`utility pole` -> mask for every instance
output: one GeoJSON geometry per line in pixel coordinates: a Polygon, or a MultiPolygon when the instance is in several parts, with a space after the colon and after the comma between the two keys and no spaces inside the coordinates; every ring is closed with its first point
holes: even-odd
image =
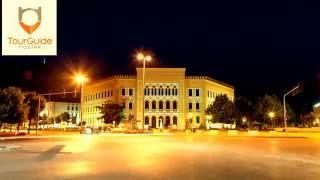
{"type": "Polygon", "coordinates": [[[285,94],[284,93],[283,100],[283,116],[284,124],[285,132],[287,132],[287,119],[286,104],[286,96],[298,89],[300,86],[300,84],[299,84],[296,86],[285,94]]]}

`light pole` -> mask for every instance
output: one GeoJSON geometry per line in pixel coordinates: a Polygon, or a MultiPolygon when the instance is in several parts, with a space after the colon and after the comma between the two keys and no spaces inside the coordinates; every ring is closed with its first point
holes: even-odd
{"type": "Polygon", "coordinates": [[[83,92],[84,83],[88,81],[88,78],[82,74],[76,74],[75,77],[75,81],[79,84],[81,84],[81,90],[80,94],[81,92],[80,99],[80,130],[82,127],[83,122],[82,113],[83,92]]]}
{"type": "Polygon", "coordinates": [[[286,109],[286,96],[288,95],[299,88],[300,87],[299,83],[298,85],[285,94],[284,93],[283,100],[283,108],[284,106],[283,112],[283,116],[284,122],[285,132],[287,132],[287,124],[286,109]]]}
{"type": "Polygon", "coordinates": [[[269,115],[273,128],[274,126],[273,119],[275,115],[275,113],[271,111],[271,112],[268,113],[268,117],[269,115]]]}
{"type": "Polygon", "coordinates": [[[141,52],[136,55],[136,59],[143,62],[143,69],[142,86],[142,114],[142,129],[144,129],[144,118],[145,120],[144,113],[145,108],[144,105],[145,107],[144,99],[145,93],[144,95],[145,91],[144,92],[145,88],[145,72],[146,62],[150,62],[152,60],[152,56],[149,54],[143,53],[141,52]]]}

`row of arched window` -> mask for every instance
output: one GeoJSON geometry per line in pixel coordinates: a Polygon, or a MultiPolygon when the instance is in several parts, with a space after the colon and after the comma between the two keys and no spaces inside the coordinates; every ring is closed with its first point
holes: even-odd
{"type": "Polygon", "coordinates": [[[171,103],[170,101],[157,101],[159,102],[155,101],[145,101],[145,108],[146,110],[150,109],[154,110],[158,108],[158,109],[163,110],[165,106],[165,109],[172,109],[176,110],[178,105],[176,100],[171,103]]]}
{"type": "MultiPolygon", "coordinates": [[[[164,120],[162,116],[161,115],[158,119],[159,121],[158,125],[161,123],[159,122],[163,123],[164,127],[169,127],[167,126],[173,125],[177,125],[177,116],[173,116],[172,120],[172,124],[171,124],[171,120],[170,116],[166,116],[164,120]]],[[[145,116],[145,125],[151,125],[152,127],[156,127],[156,123],[157,125],[156,121],[156,119],[157,121],[156,116],[152,116],[150,120],[149,116],[145,116]],[[150,121],[151,119],[151,123],[150,121]]]]}
{"type": "Polygon", "coordinates": [[[169,86],[165,87],[160,86],[158,89],[156,86],[151,86],[153,87],[146,86],[144,92],[145,95],[148,96],[177,96],[178,94],[178,90],[175,85],[173,88],[170,88],[169,86]]]}

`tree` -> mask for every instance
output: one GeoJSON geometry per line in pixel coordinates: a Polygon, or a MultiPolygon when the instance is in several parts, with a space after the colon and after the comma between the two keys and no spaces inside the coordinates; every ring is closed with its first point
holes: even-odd
{"type": "Polygon", "coordinates": [[[232,123],[234,121],[235,109],[234,103],[228,99],[229,98],[225,95],[218,95],[213,103],[209,105],[209,106],[205,111],[207,115],[211,115],[214,122],[228,123],[232,123]]]}
{"type": "Polygon", "coordinates": [[[64,112],[62,113],[56,118],[59,119],[60,122],[65,122],[69,123],[71,120],[71,116],[68,112],[64,112]]]}
{"type": "MultiPolygon", "coordinates": [[[[283,122],[283,105],[282,103],[276,95],[267,95],[267,94],[262,97],[259,97],[257,101],[254,106],[254,115],[257,121],[264,124],[273,124],[273,126],[277,125],[281,125],[283,122]],[[273,112],[275,116],[272,119],[272,123],[271,121],[271,117],[269,117],[269,112],[273,112]]],[[[291,107],[287,102],[286,105],[287,117],[288,119],[286,120],[290,120],[296,117],[295,113],[291,107]]]]}
{"type": "Polygon", "coordinates": [[[77,120],[76,122],[77,119],[76,116],[72,116],[71,121],[72,124],[77,124],[77,120]]]}
{"type": "Polygon", "coordinates": [[[271,95],[271,96],[266,94],[262,97],[259,97],[257,101],[254,106],[254,114],[256,121],[260,122],[258,123],[269,124],[273,124],[273,122],[271,122],[271,118],[269,116],[269,112],[273,112],[275,116],[272,119],[274,122],[278,120],[282,117],[283,111],[283,107],[281,101],[275,95],[271,95]]]}
{"type": "Polygon", "coordinates": [[[309,112],[309,113],[300,114],[300,119],[304,128],[305,124],[306,125],[309,127],[313,126],[312,125],[312,123],[315,118],[315,114],[313,112],[309,112]]]}
{"type": "Polygon", "coordinates": [[[243,117],[247,117],[246,118],[250,123],[252,120],[252,118],[251,118],[253,111],[253,103],[246,98],[241,96],[240,96],[235,99],[235,110],[236,110],[235,114],[237,122],[238,125],[242,123],[242,121],[241,123],[243,117]]]}
{"type": "Polygon", "coordinates": [[[102,114],[101,119],[103,119],[105,124],[111,123],[115,122],[116,127],[121,121],[125,119],[124,111],[125,107],[124,104],[119,104],[112,102],[107,102],[100,106],[96,107],[100,110],[101,114],[102,114]]]}
{"type": "Polygon", "coordinates": [[[39,112],[43,111],[45,107],[46,101],[43,97],[38,95],[34,92],[27,92],[25,93],[24,94],[25,98],[24,103],[29,107],[28,110],[29,110],[27,114],[28,114],[29,123],[28,132],[29,134],[30,132],[32,121],[36,120],[38,118],[38,114],[39,112]],[[38,112],[39,104],[39,97],[40,99],[40,111],[38,112]]]}
{"type": "Polygon", "coordinates": [[[24,96],[20,88],[12,87],[8,87],[8,88],[0,90],[0,126],[1,128],[3,123],[7,123],[11,124],[11,128],[13,124],[18,124],[18,129],[19,131],[20,124],[26,119],[28,107],[23,103],[24,99],[24,96]]]}

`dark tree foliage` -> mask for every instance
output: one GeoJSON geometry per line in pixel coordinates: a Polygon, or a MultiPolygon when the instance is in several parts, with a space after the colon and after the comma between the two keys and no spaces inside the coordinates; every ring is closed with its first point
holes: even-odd
{"type": "Polygon", "coordinates": [[[227,123],[232,123],[235,119],[234,120],[235,114],[235,106],[233,102],[229,100],[227,96],[225,95],[218,95],[215,100],[206,110],[206,114],[211,115],[212,115],[213,120],[214,122],[227,123]]]}
{"type": "Polygon", "coordinates": [[[96,107],[100,110],[100,111],[102,115],[101,117],[104,121],[105,124],[116,122],[115,123],[117,126],[121,121],[125,119],[124,111],[125,107],[123,104],[119,104],[112,102],[108,102],[106,103],[105,103],[101,106],[96,107]]]}

